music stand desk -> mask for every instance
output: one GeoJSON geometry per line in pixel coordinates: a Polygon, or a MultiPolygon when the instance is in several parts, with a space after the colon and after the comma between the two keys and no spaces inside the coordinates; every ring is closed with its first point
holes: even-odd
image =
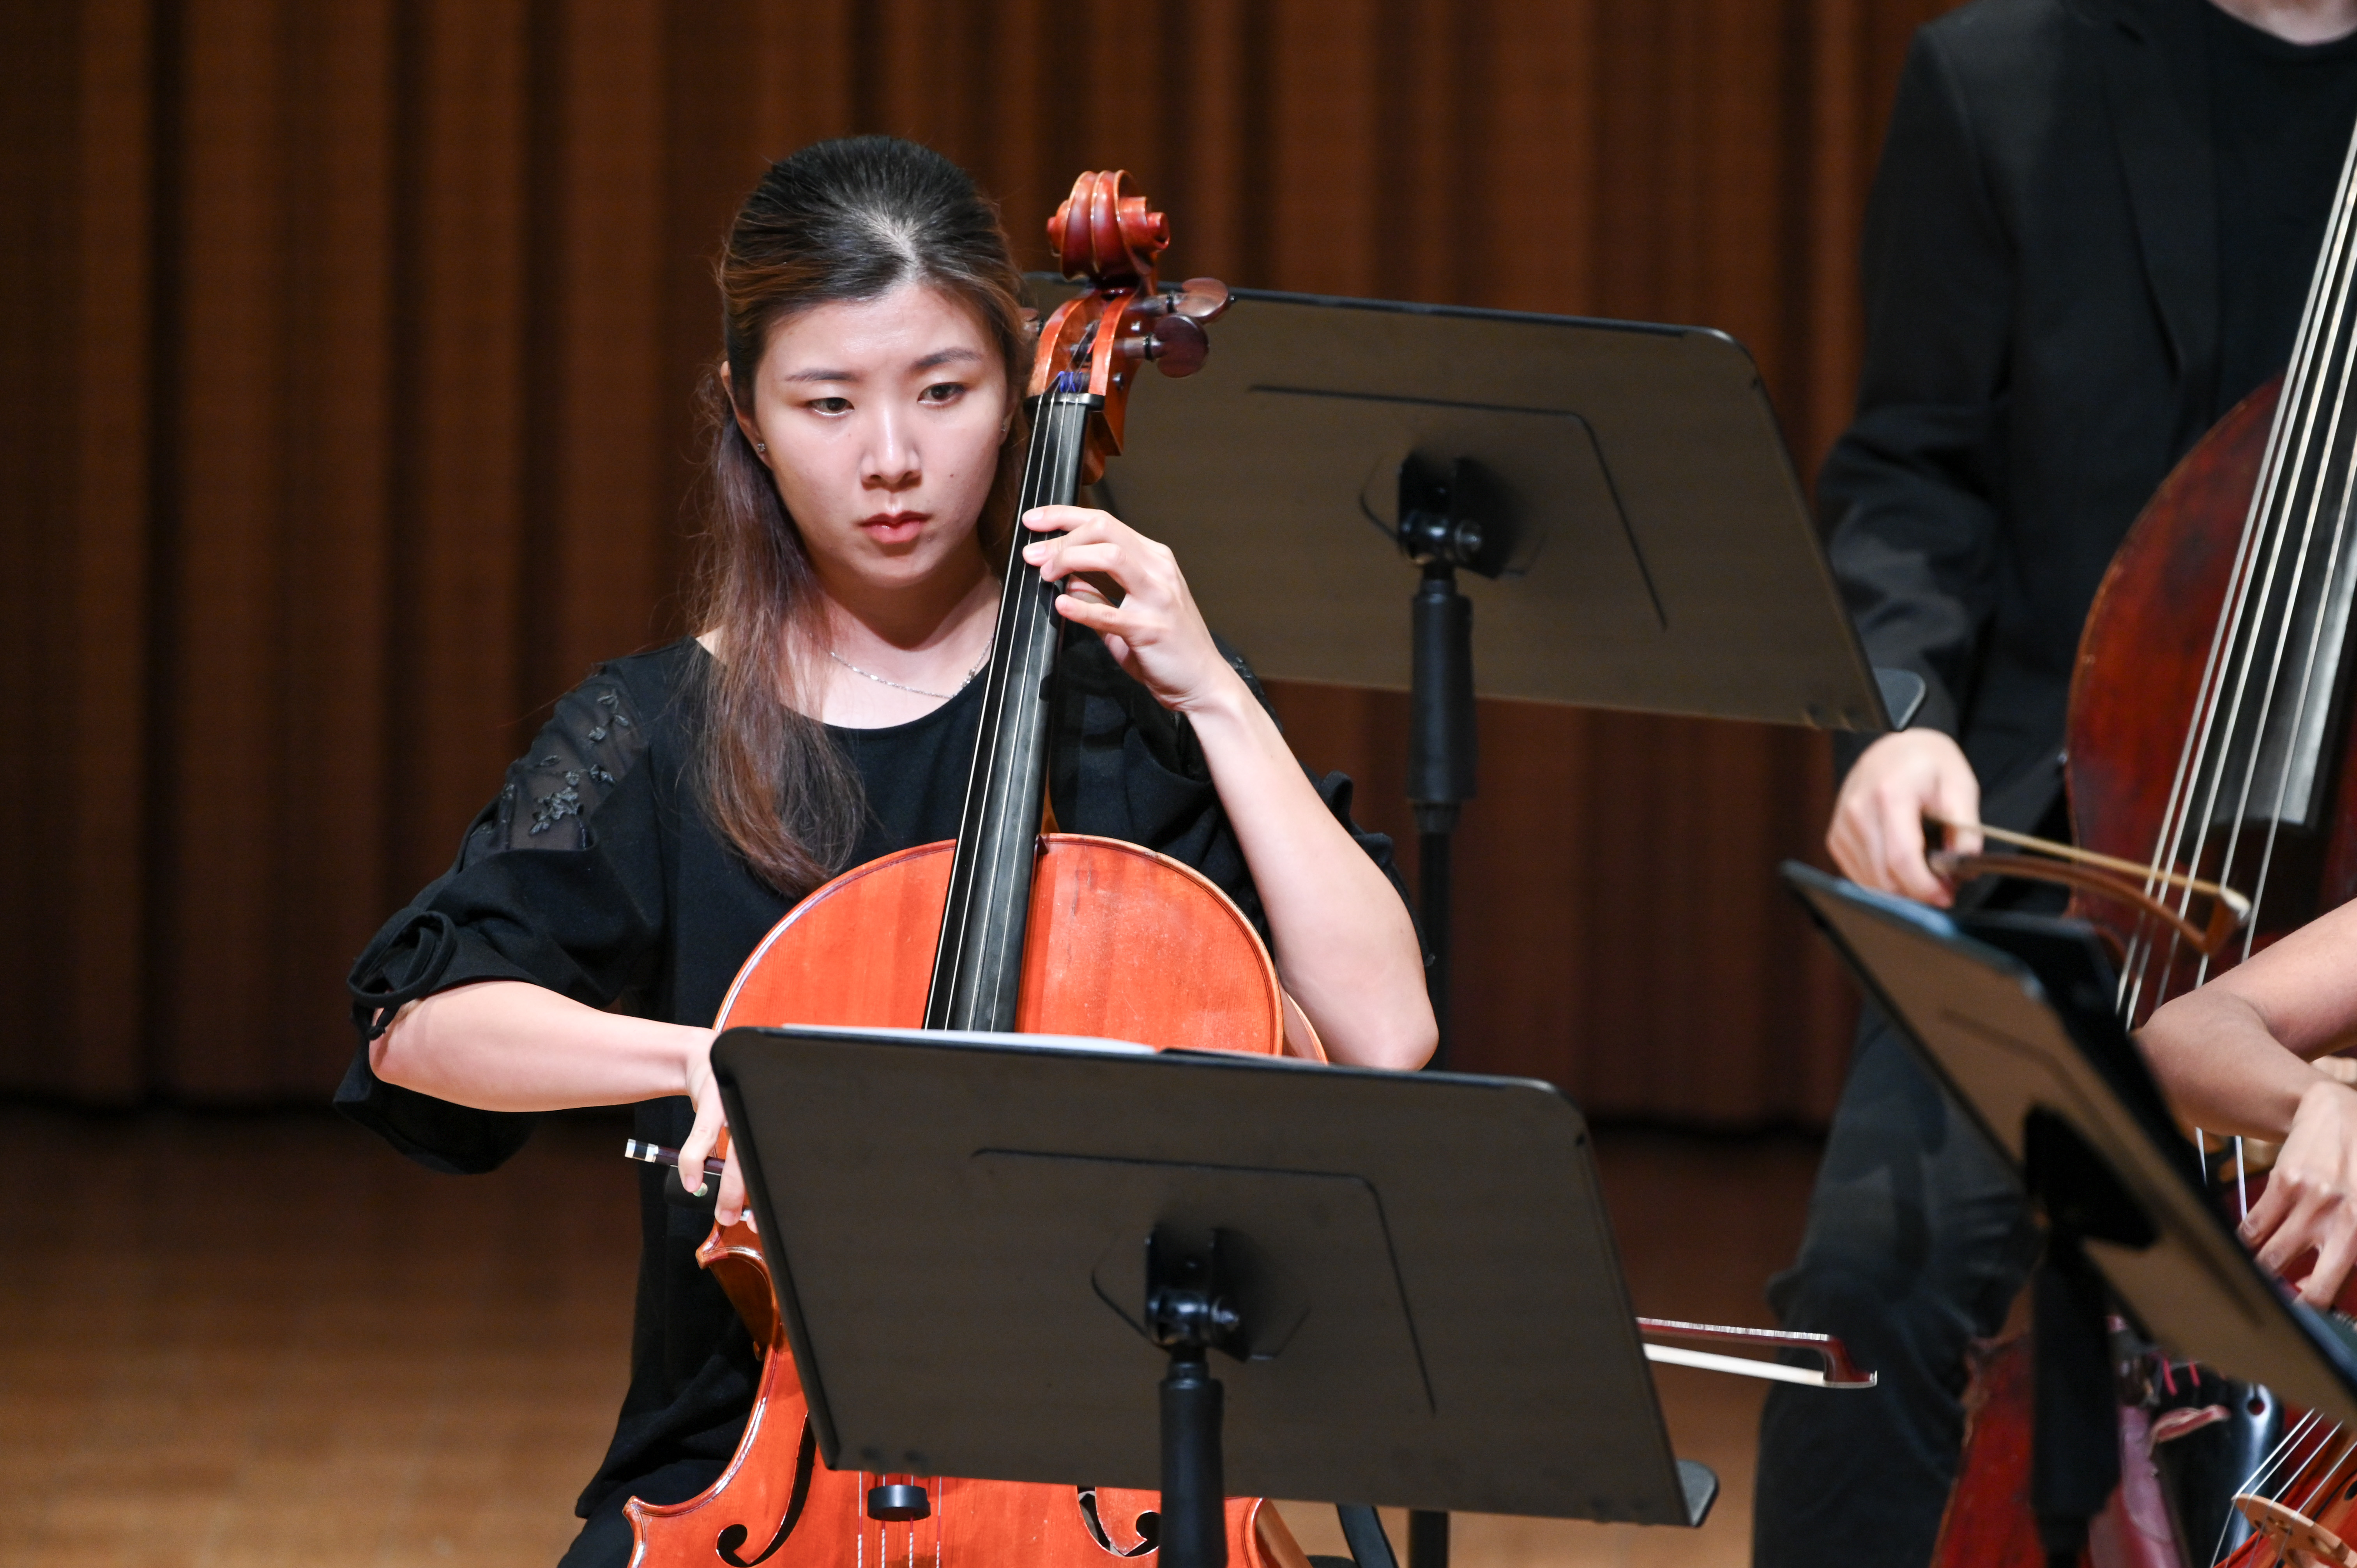
{"type": "Polygon", "coordinates": [[[1550,1085],[1450,1073],[1402,1074],[1041,1036],[797,1027],[727,1030],[713,1058],[823,1455],[835,1468],[1156,1489],[1160,1484],[1156,1389],[1167,1358],[1142,1332],[1149,1237],[1219,1243],[1235,1276],[1253,1359],[1211,1359],[1226,1392],[1226,1491],[1445,1509],[1695,1526],[1717,1486],[1706,1467],[1674,1457],[1625,1291],[1582,1117],[1550,1085]]]}
{"type": "Polygon", "coordinates": [[[1782,874],[1874,1002],[2018,1174],[2029,1162],[2024,1130],[2034,1112],[2060,1118],[2095,1155],[2147,1222],[2151,1242],[2137,1247],[2089,1236],[2082,1243],[2123,1305],[2171,1357],[2202,1362],[2343,1423],[2357,1419],[2357,1335],[2335,1318],[2301,1305],[2254,1260],[2202,1187],[2190,1144],[2172,1123],[2158,1089],[2115,1013],[2108,969],[2089,938],[2075,959],[2067,941],[2040,942],[2036,964],[1967,934],[1955,918],[1911,901],[1883,896],[1791,863],[1782,874]]]}

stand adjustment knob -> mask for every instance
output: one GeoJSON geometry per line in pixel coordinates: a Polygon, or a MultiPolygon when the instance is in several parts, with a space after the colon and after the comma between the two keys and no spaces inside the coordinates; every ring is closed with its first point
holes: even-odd
{"type": "Polygon", "coordinates": [[[888,1484],[872,1487],[866,1494],[866,1513],[873,1520],[885,1522],[907,1522],[923,1520],[930,1515],[930,1498],[922,1485],[888,1484]]]}

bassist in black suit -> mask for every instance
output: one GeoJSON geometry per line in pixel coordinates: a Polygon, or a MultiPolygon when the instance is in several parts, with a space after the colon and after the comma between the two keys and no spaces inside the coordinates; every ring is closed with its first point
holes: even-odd
{"type": "MultiPolygon", "coordinates": [[[[1920,674],[1928,691],[1913,726],[1851,755],[1827,843],[1842,871],[1865,885],[1945,905],[1950,894],[1924,863],[1923,815],[2065,835],[2060,751],[2075,646],[2093,592],[2127,527],[2173,465],[2224,411],[2285,366],[2357,111],[2357,0],[1978,0],[1922,29],[1909,58],[1868,213],[1865,266],[1867,347],[1857,413],[1819,478],[1832,561],[1874,664],[1920,674]]],[[[1770,1395],[1763,1421],[1754,1535],[1758,1564],[1921,1565],[1930,1559],[1960,1449],[1966,1342],[1996,1332],[2027,1274],[2037,1239],[2004,1170],[1888,1030],[1868,1020],[1834,1123],[1799,1260],[1770,1287],[1786,1326],[1836,1333],[1883,1380],[1874,1395],[1770,1395]]]]}

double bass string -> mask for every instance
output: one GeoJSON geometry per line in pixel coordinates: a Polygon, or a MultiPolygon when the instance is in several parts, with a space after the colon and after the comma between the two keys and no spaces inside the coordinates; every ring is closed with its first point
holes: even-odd
{"type": "MultiPolygon", "coordinates": [[[[2293,458],[2293,473],[2301,478],[2270,548],[2268,575],[2272,576],[2292,527],[2288,512],[2298,509],[2298,490],[2307,490],[2300,541],[2277,627],[2223,855],[2225,868],[2232,869],[2266,748],[2266,728],[2291,644],[2303,576],[2312,562],[2320,510],[2330,498],[2333,504],[2314,615],[2305,640],[2272,801],[2269,805],[2252,895],[2255,906],[2265,897],[2297,764],[2297,740],[2315,693],[2316,675],[2347,543],[2353,466],[2343,456],[2341,481],[2334,487],[2331,470],[2342,441],[2352,366],[2348,313],[2352,274],[2350,242],[2357,135],[2345,159],[2330,235],[2313,278],[2294,368],[2299,378],[2299,447],[2293,458]],[[2328,385],[2332,404],[2322,439],[2310,456],[2309,444],[2328,385]],[[2328,269],[2333,277],[2329,314],[2316,308],[2328,269]]],[[[2319,1440],[2318,1450],[2280,1480],[2277,1497],[2300,1489],[2300,1504],[2338,1488],[2357,1453],[2338,1424],[2319,1440]]],[[[2324,1423],[2310,1412],[2239,1489],[2266,1493],[2291,1455],[2324,1423]]],[[[2245,931],[2242,957],[2248,959],[2258,931],[2255,919],[2245,931]]],[[[2211,824],[2212,810],[2204,810],[2203,833],[2211,824]]],[[[2230,766],[2222,746],[2217,768],[2230,766]]],[[[2266,635],[2254,622],[2253,640],[2266,635]]],[[[2250,660],[2243,660],[2246,683],[2250,660]]]]}
{"type": "MultiPolygon", "coordinates": [[[[2280,1501],[2309,1466],[2304,1462],[2277,1485],[2282,1470],[2302,1441],[2319,1424],[2321,1419],[2311,1411],[2302,1415],[2236,1487],[2238,1494],[2255,1494],[2280,1501]]],[[[2212,1563],[2223,1558],[2233,1516],[2230,1512],[2212,1548],[2212,1563]]],[[[2344,1449],[2339,1460],[2334,1463],[2330,1478],[2337,1484],[2339,1466],[2350,1457],[2350,1450],[2344,1449]]]]}
{"type": "MultiPolygon", "coordinates": [[[[2292,553],[2289,575],[2273,634],[2274,646],[2261,689],[2251,746],[2245,755],[2224,854],[2230,865],[2237,853],[2266,748],[2264,740],[2282,687],[2286,658],[2291,647],[2301,591],[2314,560],[2319,517],[2330,492],[2331,469],[2341,440],[2349,387],[2349,346],[2344,336],[2350,279],[2346,265],[2339,268],[2330,323],[2314,351],[2326,372],[2317,384],[2330,386],[2331,408],[2304,489],[2306,504],[2298,523],[2299,544],[2292,553]]],[[[2347,516],[2346,473],[2338,506],[2334,509],[2323,576],[2318,586],[2320,612],[2312,626],[2287,736],[2296,738],[2312,682],[2319,632],[2323,629],[2347,516]]],[[[2263,899],[2293,775],[2294,756],[2287,749],[2266,822],[2253,895],[2263,899]]],[[[2301,456],[2303,468],[2319,395],[2310,408],[2301,456]]],[[[2246,929],[2243,956],[2247,959],[2257,932],[2255,924],[2246,929]]],[[[2288,542],[2292,524],[2287,518],[2282,542],[2288,542]]],[[[2343,212],[2347,199],[2344,161],[2343,212]]]]}
{"type": "MultiPolygon", "coordinates": [[[[2228,602],[2222,608],[2203,671],[2201,693],[2172,785],[2153,863],[2155,868],[2173,865],[2183,851],[2196,793],[2202,796],[2201,839],[2204,841],[2225,764],[2224,747],[2213,752],[2212,740],[2227,684],[2225,671],[2240,653],[2244,672],[2231,713],[2239,713],[2239,691],[2247,684],[2248,648],[2241,633],[2251,606],[2255,562],[2265,540],[2276,546],[2265,552],[2272,562],[2278,555],[2285,521],[2279,507],[2289,453],[2291,471],[2297,471],[2313,424],[2318,333],[2324,317],[2319,303],[2329,293],[2345,299],[2347,285],[2344,263],[2348,242],[2347,164],[2345,160],[2341,197],[2332,213],[2332,231],[2319,252],[2299,322],[2287,386],[2278,408],[2237,550],[2228,602]],[[2206,770],[2212,784],[2206,791],[2189,787],[2195,770],[2206,770]]],[[[2124,973],[2123,1012],[2132,1017],[2139,1002],[2151,947],[2138,932],[2133,986],[2124,973]]],[[[2177,954],[2172,942],[2161,984],[2177,954]]],[[[2231,715],[2224,733],[2231,738],[2234,726],[2231,715]]],[[[2193,857],[2198,861],[2203,844],[2197,843],[2193,857]]]]}
{"type": "MultiPolygon", "coordinates": [[[[2233,784],[2234,810],[2225,830],[2219,878],[2231,877],[2267,750],[2267,726],[2279,695],[2291,703],[2285,747],[2268,811],[2252,895],[2255,908],[2264,899],[2295,772],[2297,739],[2315,693],[2317,670],[2347,541],[2352,486],[2357,467],[2345,460],[2340,484],[2330,482],[2347,412],[2352,356],[2346,338],[2352,279],[2352,171],[2357,171],[2357,136],[2352,136],[2327,235],[2312,274],[2287,381],[2233,563],[2233,586],[2213,633],[2196,709],[2171,786],[2148,875],[2147,892],[2167,868],[2199,870],[2235,765],[2234,742],[2262,650],[2270,640],[2248,743],[2233,784]],[[2314,616],[2291,692],[2283,688],[2303,585],[2314,560],[2319,517],[2329,498],[2333,504],[2314,616]],[[2286,581],[2271,637],[2267,621],[2279,574],[2286,581]],[[2284,556],[2296,531],[2299,542],[2287,570],[2284,556]]],[[[2244,1480],[2239,1492],[2319,1494],[2338,1487],[2357,1451],[2336,1425],[2305,1460],[2292,1461],[2323,1424],[2309,1412],[2287,1432],[2244,1480]]],[[[2173,931],[2157,975],[2154,947],[2140,921],[2121,981],[2121,1011],[2132,1021],[2149,982],[2155,1004],[2163,999],[2180,946],[2173,931]]],[[[2258,928],[2255,919],[2245,930],[2242,957],[2249,957],[2258,928]]],[[[2237,1187],[2242,1187],[2244,1149],[2235,1140],[2237,1187]]],[[[2209,976],[2207,956],[2197,963],[2195,984],[2209,976]]],[[[2227,1543],[2222,1530],[2212,1561],[2227,1543]]]]}
{"type": "MultiPolygon", "coordinates": [[[[2303,568],[2347,392],[2346,351],[2337,378],[2331,348],[2341,342],[2351,285],[2351,158],[2345,155],[2341,185],[2334,206],[2332,227],[2314,271],[2294,361],[2298,385],[2291,389],[2270,444],[2278,447],[2267,508],[2270,517],[2264,571],[2243,581],[2233,639],[2239,657],[2222,733],[2204,737],[2212,766],[2190,853],[2197,862],[2204,854],[2232,758],[2243,707],[2251,697],[2252,666],[2266,636],[2266,621],[2303,490],[2308,494],[2302,548],[2295,561],[2276,632],[2276,650],[2257,698],[2258,711],[2222,854],[2230,867],[2238,853],[2283,655],[2303,568]],[[2317,442],[2317,420],[2328,394],[2333,398],[2333,412],[2320,450],[2317,442]]],[[[2208,973],[2206,962],[2197,971],[2197,983],[2208,973]]]]}
{"type": "MultiPolygon", "coordinates": [[[[2319,255],[2300,327],[2302,340],[2294,355],[2292,380],[2273,423],[2265,459],[2266,478],[2255,492],[2234,564],[2233,587],[2221,617],[2180,769],[2193,764],[2206,783],[2188,789],[2173,783],[2169,811],[2155,853],[2155,867],[2176,865],[2186,858],[2187,835],[2193,837],[2190,858],[2197,865],[2201,858],[2224,779],[2256,644],[2244,633],[2255,604],[2263,614],[2287,530],[2288,516],[2281,504],[2287,473],[2298,473],[2313,427],[2315,337],[2323,314],[2315,307],[2325,279],[2337,271],[2330,244],[2319,255]],[[2263,556],[2267,564],[2263,572],[2255,564],[2263,556]]],[[[2152,956],[2150,943],[2140,941],[2135,995],[2125,1011],[2134,1016],[2152,956]]],[[[2162,964],[2158,984],[2164,988],[2179,950],[2172,941],[2162,964]]]]}
{"type": "MultiPolygon", "coordinates": [[[[2301,485],[2329,382],[2335,381],[2330,430],[2338,433],[2348,377],[2330,377],[2325,346],[2338,340],[2351,291],[2351,169],[2357,157],[2357,139],[2352,139],[2326,242],[2320,250],[2301,317],[2286,392],[2279,405],[2234,563],[2233,590],[2220,618],[2203,675],[2202,693],[2169,795],[2151,868],[2156,872],[2188,857],[2197,865],[2206,851],[2218,801],[2233,767],[2233,747],[2252,674],[2300,489],[2311,491],[2309,516],[2311,532],[2334,439],[2329,433],[2310,484],[2301,485]],[[2198,775],[2206,784],[2188,788],[2198,775]]],[[[2122,1012],[2132,1018],[2141,1004],[2154,955],[2151,942],[2138,931],[2122,978],[2122,1012]]],[[[2229,830],[2224,854],[2230,865],[2239,847],[2241,822],[2261,751],[2255,744],[2246,761],[2235,822],[2229,830]]],[[[2257,734],[2264,736],[2267,699],[2280,668],[2287,618],[2262,703],[2257,734]]],[[[2173,937],[2157,980],[2156,1004],[2179,952],[2173,937]]],[[[2287,606],[2298,593],[2296,575],[2287,606]]]]}
{"type": "MultiPolygon", "coordinates": [[[[2297,738],[2314,694],[2316,673],[2327,628],[2333,624],[2333,598],[2337,593],[2350,514],[2352,479],[2357,478],[2357,467],[2344,459],[2338,497],[2332,513],[2330,538],[2318,586],[2319,605],[2308,633],[2287,735],[2297,738]]],[[[2316,496],[2310,502],[2306,537],[2313,537],[2317,510],[2322,503],[2335,454],[2349,390],[2351,353],[2345,342],[2339,361],[2339,375],[2331,426],[2318,464],[2316,496]]],[[[2293,779],[2290,753],[2279,775],[2254,892],[2255,898],[2263,897],[2293,779]]],[[[2276,670],[2271,673],[2271,683],[2281,675],[2282,642],[2288,638],[2292,619],[2287,606],[2283,637],[2279,639],[2276,670]]],[[[2341,329],[2349,288],[2345,272],[2341,297],[2336,304],[2335,333],[2341,329]]],[[[2244,957],[2248,958],[2256,932],[2255,924],[2245,932],[2244,957]]],[[[2345,160],[2343,175],[2345,202],[2350,166],[2345,160]]],[[[2310,553],[2303,547],[2302,568],[2310,553]]],[[[2255,751],[2249,769],[2255,772],[2255,751]]],[[[2357,153],[2357,140],[2352,140],[2352,153],[2357,153]]]]}

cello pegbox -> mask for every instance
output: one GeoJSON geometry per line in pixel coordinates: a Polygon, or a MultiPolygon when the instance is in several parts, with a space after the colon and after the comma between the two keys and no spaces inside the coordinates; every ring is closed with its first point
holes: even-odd
{"type": "Polygon", "coordinates": [[[1135,189],[1126,170],[1083,172],[1047,227],[1063,276],[1075,279],[1086,277],[1103,289],[1136,284],[1153,289],[1155,262],[1170,242],[1167,215],[1148,209],[1146,199],[1135,189]]]}
{"type": "Polygon", "coordinates": [[[1210,344],[1202,326],[1226,308],[1229,290],[1216,279],[1192,278],[1172,296],[1162,294],[1155,264],[1170,242],[1168,220],[1136,191],[1126,170],[1084,172],[1046,226],[1062,275],[1085,283],[1084,291],[1058,307],[1040,329],[1028,395],[1041,396],[1064,373],[1081,374],[1097,404],[1091,416],[1081,470],[1082,484],[1095,482],[1106,458],[1121,451],[1128,392],[1138,364],[1151,359],[1169,376],[1186,376],[1202,367],[1210,344]]]}

